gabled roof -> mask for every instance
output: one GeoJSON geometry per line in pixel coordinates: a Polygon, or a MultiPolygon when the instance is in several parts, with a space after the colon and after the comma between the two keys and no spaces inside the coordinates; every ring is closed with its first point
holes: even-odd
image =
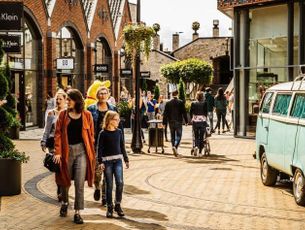
{"type": "Polygon", "coordinates": [[[108,0],[109,7],[111,16],[111,18],[113,26],[114,32],[116,39],[118,38],[120,26],[123,14],[124,7],[126,0],[108,0]]]}
{"type": "Polygon", "coordinates": [[[219,39],[233,38],[230,36],[226,36],[222,37],[200,37],[188,43],[183,46],[182,46],[175,50],[171,52],[173,53],[173,54],[178,51],[187,47],[188,46],[189,46],[194,43],[200,40],[201,40],[216,39],[214,40],[219,39]]]}
{"type": "Polygon", "coordinates": [[[162,51],[153,49],[152,52],[156,52],[166,57],[175,61],[179,61],[180,60],[162,51]]]}

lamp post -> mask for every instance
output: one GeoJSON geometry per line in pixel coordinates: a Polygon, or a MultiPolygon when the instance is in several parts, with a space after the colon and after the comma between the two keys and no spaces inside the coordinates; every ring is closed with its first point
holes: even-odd
{"type": "MultiPolygon", "coordinates": [[[[137,50],[135,64],[135,78],[136,82],[135,87],[136,91],[135,100],[135,114],[132,139],[131,147],[133,152],[136,153],[141,153],[142,147],[143,147],[142,143],[141,136],[140,111],[140,61],[140,50],[137,50]]],[[[140,23],[140,0],[137,0],[137,23],[140,23]]]]}

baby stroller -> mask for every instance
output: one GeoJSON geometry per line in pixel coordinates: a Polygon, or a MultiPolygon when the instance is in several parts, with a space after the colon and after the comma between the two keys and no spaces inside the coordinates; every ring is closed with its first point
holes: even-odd
{"type": "MultiPolygon", "coordinates": [[[[211,137],[211,132],[210,128],[206,123],[206,127],[204,128],[203,141],[203,143],[199,145],[202,146],[202,149],[204,156],[209,156],[211,151],[209,140],[210,135],[211,137]]],[[[191,155],[197,156],[195,154],[195,138],[194,129],[192,129],[192,142],[193,146],[191,150],[191,155]]],[[[199,155],[200,157],[200,152],[199,155]]]]}

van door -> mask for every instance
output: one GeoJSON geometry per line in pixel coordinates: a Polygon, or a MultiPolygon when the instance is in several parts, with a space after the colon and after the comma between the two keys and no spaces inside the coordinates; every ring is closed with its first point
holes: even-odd
{"type": "Polygon", "coordinates": [[[293,159],[295,152],[296,145],[299,133],[299,127],[298,125],[301,114],[302,108],[304,108],[305,104],[305,95],[299,94],[295,94],[288,118],[285,132],[285,136],[284,157],[284,172],[290,175],[292,175],[291,165],[293,164],[293,159]]]}
{"type": "Polygon", "coordinates": [[[294,106],[292,109],[291,116],[294,116],[299,118],[297,135],[295,141],[295,150],[291,160],[287,155],[287,162],[286,160],[287,166],[285,167],[289,168],[292,165],[296,167],[301,169],[304,174],[305,166],[305,143],[304,139],[305,135],[305,94],[297,94],[297,96],[295,100],[294,101],[294,106]]]}
{"type": "Polygon", "coordinates": [[[273,92],[267,92],[264,97],[263,102],[262,100],[260,111],[258,116],[256,132],[256,141],[258,145],[262,145],[266,146],[268,143],[268,137],[269,125],[270,109],[272,100],[273,92]]]}
{"type": "Polygon", "coordinates": [[[288,111],[290,103],[292,97],[292,93],[277,93],[275,98],[269,123],[269,128],[268,145],[267,150],[269,154],[268,163],[275,168],[281,171],[285,170],[284,169],[284,153],[286,133],[287,127],[288,129],[287,123],[288,111]]]}

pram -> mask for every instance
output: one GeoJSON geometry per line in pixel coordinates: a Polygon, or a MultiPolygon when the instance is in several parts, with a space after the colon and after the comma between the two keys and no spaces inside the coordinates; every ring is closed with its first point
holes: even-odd
{"type": "MultiPolygon", "coordinates": [[[[211,137],[211,132],[210,128],[207,123],[205,129],[204,127],[203,142],[203,149],[202,149],[205,156],[209,156],[211,151],[209,140],[210,135],[211,137]]],[[[198,154],[194,155],[195,151],[195,139],[194,128],[192,128],[192,144],[191,155],[197,156],[196,155],[198,154]]],[[[198,152],[199,156],[201,155],[198,152]]]]}

